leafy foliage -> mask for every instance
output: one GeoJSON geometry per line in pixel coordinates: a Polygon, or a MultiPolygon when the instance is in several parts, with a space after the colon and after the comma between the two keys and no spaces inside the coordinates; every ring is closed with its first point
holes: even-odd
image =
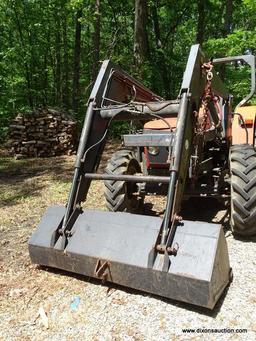
{"type": "MultiPolygon", "coordinates": [[[[100,8],[96,11],[95,0],[1,0],[0,5],[0,26],[1,34],[0,57],[0,139],[6,135],[8,125],[15,112],[34,108],[42,105],[61,106],[72,109],[75,40],[77,11],[82,9],[82,16],[79,20],[81,24],[81,47],[79,85],[79,107],[75,115],[81,121],[84,115],[86,102],[93,80],[92,70],[95,65],[99,68],[101,60],[110,58],[153,90],[165,98],[176,98],[190,46],[196,42],[198,25],[203,25],[203,48],[209,56],[222,56],[244,54],[247,49],[256,54],[256,6],[254,0],[204,0],[204,22],[199,22],[199,1],[147,0],[147,29],[149,48],[149,54],[139,71],[134,64],[133,48],[134,40],[134,0],[100,0],[100,8]],[[100,60],[95,62],[94,52],[95,48],[94,36],[95,20],[100,15],[100,60]],[[232,12],[232,16],[227,17],[228,5],[232,12]]],[[[249,74],[244,66],[237,68],[227,68],[225,73],[228,85],[231,89],[237,102],[249,91],[249,74]]],[[[117,124],[111,133],[118,135],[123,126],[117,124]]]]}

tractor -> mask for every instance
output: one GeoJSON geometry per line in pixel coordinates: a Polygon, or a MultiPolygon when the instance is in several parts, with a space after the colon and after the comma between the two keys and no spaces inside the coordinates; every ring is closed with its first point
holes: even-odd
{"type": "Polygon", "coordinates": [[[183,219],[180,213],[184,198],[193,196],[212,197],[230,202],[231,211],[230,223],[234,234],[248,237],[256,234],[256,190],[255,107],[245,106],[255,92],[255,56],[249,55],[212,59],[206,58],[199,45],[193,45],[190,50],[179,93],[175,99],[167,100],[154,93],[109,60],[103,62],[88,101],[86,114],[75,163],[73,180],[66,206],[53,206],[47,209],[39,225],[29,240],[29,253],[33,263],[62,269],[98,279],[105,283],[115,283],[153,294],[213,309],[232,277],[226,241],[221,224],[183,219]],[[219,65],[238,61],[246,63],[251,69],[251,91],[232,112],[232,96],[214,69],[219,65]],[[143,123],[143,128],[131,134],[123,134],[123,147],[112,155],[104,173],[97,172],[112,122],[117,120],[143,123]],[[163,217],[148,215],[143,212],[143,201],[146,194],[150,193],[153,185],[167,197],[163,217]],[[104,181],[107,211],[83,208],[91,183],[96,180],[104,181]]]}

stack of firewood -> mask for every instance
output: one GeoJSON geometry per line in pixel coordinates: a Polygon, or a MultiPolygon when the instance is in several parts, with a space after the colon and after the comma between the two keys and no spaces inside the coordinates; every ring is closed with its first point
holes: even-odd
{"type": "Polygon", "coordinates": [[[16,158],[31,157],[42,157],[60,155],[66,154],[70,155],[74,152],[76,148],[75,144],[76,140],[76,122],[72,119],[70,115],[59,109],[45,108],[43,109],[39,109],[34,112],[28,113],[18,113],[10,126],[10,140],[11,152],[16,158]]]}

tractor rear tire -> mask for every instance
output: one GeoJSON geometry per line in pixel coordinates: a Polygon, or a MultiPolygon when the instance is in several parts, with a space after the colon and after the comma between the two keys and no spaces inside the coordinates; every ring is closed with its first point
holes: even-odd
{"type": "MultiPolygon", "coordinates": [[[[142,198],[134,194],[138,191],[136,183],[117,180],[104,180],[105,187],[105,191],[104,193],[106,201],[106,206],[108,210],[114,212],[118,211],[125,212],[134,212],[138,211],[140,207],[142,202],[142,198]]],[[[112,175],[126,175],[124,174],[132,175],[136,173],[141,173],[141,168],[139,163],[136,158],[134,152],[131,150],[125,149],[116,152],[108,162],[106,169],[106,173],[112,175]]]]}
{"type": "Polygon", "coordinates": [[[235,145],[231,147],[230,154],[231,187],[231,228],[234,234],[245,236],[251,236],[256,234],[256,151],[254,147],[247,144],[235,145]]]}

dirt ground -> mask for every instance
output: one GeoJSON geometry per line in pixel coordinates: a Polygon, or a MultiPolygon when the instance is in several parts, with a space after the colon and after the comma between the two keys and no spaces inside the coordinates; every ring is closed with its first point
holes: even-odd
{"type": "MultiPolygon", "coordinates": [[[[177,340],[198,340],[235,339],[256,340],[256,281],[255,240],[244,240],[234,239],[229,229],[227,213],[223,206],[212,200],[189,202],[183,212],[185,218],[199,220],[222,222],[226,234],[231,262],[234,273],[234,280],[213,311],[195,307],[116,286],[108,287],[94,280],[56,270],[48,269],[32,265],[29,258],[27,245],[28,239],[38,224],[46,208],[54,204],[65,204],[70,186],[72,177],[74,160],[74,156],[42,159],[17,160],[2,156],[0,160],[0,340],[177,340]],[[187,334],[181,328],[213,328],[248,329],[245,333],[225,332],[214,334],[206,334],[198,332],[187,334]]],[[[93,182],[88,198],[87,207],[104,209],[103,186],[101,182],[93,182]]],[[[164,198],[147,198],[147,204],[152,210],[160,211],[164,198]]],[[[103,165],[113,149],[113,145],[108,147],[103,159],[103,165]]]]}

